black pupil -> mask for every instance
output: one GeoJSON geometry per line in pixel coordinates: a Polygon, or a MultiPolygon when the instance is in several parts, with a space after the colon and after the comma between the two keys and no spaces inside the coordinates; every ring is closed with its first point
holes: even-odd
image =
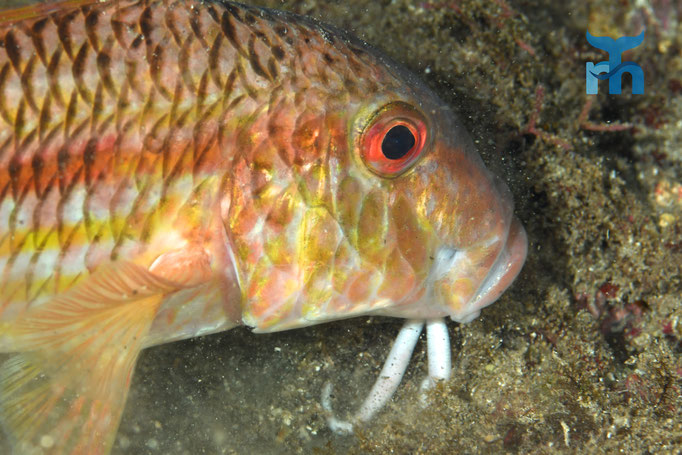
{"type": "Polygon", "coordinates": [[[396,125],[387,132],[382,142],[382,151],[385,157],[392,160],[397,160],[402,158],[412,149],[415,144],[415,138],[410,129],[403,125],[396,125]]]}

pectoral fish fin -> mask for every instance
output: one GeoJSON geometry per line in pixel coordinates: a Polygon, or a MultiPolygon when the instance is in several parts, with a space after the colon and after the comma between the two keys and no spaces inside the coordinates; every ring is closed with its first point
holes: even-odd
{"type": "Polygon", "coordinates": [[[11,441],[14,453],[83,454],[107,454],[111,448],[124,405],[135,363],[145,336],[165,295],[182,287],[151,272],[145,268],[129,262],[119,262],[103,266],[66,293],[29,312],[3,329],[14,353],[0,368],[0,421],[11,441]]]}

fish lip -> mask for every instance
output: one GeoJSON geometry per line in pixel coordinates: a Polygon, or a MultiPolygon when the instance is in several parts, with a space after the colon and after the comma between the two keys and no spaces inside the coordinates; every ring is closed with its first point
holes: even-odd
{"type": "Polygon", "coordinates": [[[525,230],[517,218],[513,217],[505,244],[498,257],[474,295],[465,306],[465,310],[460,314],[454,314],[450,316],[452,320],[459,322],[469,322],[477,317],[481,309],[495,302],[512,283],[521,271],[527,255],[528,243],[525,230]]]}
{"type": "Polygon", "coordinates": [[[467,249],[458,248],[448,245],[440,246],[434,258],[434,262],[426,280],[421,287],[421,296],[415,300],[408,297],[395,307],[378,309],[374,314],[387,316],[420,319],[450,317],[454,322],[467,323],[478,317],[482,308],[495,302],[512,283],[519,273],[525,261],[527,253],[527,237],[524,229],[518,219],[512,217],[504,245],[494,262],[470,298],[461,305],[451,305],[443,295],[438,296],[434,285],[440,280],[449,280],[449,272],[472,267],[467,249]]]}

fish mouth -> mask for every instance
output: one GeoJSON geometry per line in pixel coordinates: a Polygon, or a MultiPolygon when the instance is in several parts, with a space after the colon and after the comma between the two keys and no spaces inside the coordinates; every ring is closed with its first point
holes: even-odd
{"type": "Polygon", "coordinates": [[[525,231],[518,219],[513,217],[505,245],[492,266],[478,288],[475,294],[461,310],[450,314],[451,319],[458,322],[467,323],[479,316],[481,309],[495,302],[512,283],[519,273],[525,261],[527,254],[527,236],[525,231]]]}
{"type": "Polygon", "coordinates": [[[527,253],[527,236],[520,222],[514,217],[511,222],[504,244],[495,258],[485,265],[478,261],[485,260],[481,253],[500,239],[494,236],[488,245],[479,245],[471,249],[460,249],[444,244],[435,252],[434,260],[426,281],[414,298],[407,298],[401,307],[377,311],[376,314],[418,319],[450,317],[454,321],[462,323],[470,322],[478,316],[482,308],[495,302],[512,283],[519,273],[525,261],[527,253]]]}

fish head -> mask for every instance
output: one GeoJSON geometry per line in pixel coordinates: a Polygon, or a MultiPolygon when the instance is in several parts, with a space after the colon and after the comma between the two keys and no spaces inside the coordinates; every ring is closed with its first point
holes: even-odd
{"type": "Polygon", "coordinates": [[[476,317],[482,308],[495,301],[517,276],[526,257],[527,242],[524,230],[514,215],[511,193],[504,182],[487,170],[463,126],[451,109],[411,73],[357,40],[314,23],[315,34],[306,29],[306,44],[295,53],[305,60],[304,71],[276,102],[269,103],[264,134],[249,136],[263,139],[243,167],[242,184],[232,185],[233,204],[237,204],[228,223],[237,253],[243,292],[242,321],[260,331],[275,331],[361,315],[379,315],[406,318],[450,317],[463,323],[476,317]]]}
{"type": "Polygon", "coordinates": [[[352,286],[346,293],[347,300],[372,299],[375,314],[407,318],[451,317],[454,321],[467,322],[479,315],[480,309],[494,302],[516,277],[525,261],[527,246],[526,232],[514,215],[512,197],[506,184],[486,168],[457,116],[427,88],[409,74],[399,73],[407,90],[386,91],[364,103],[351,119],[348,133],[349,151],[353,163],[341,184],[336,198],[337,218],[361,260],[353,265],[368,274],[367,283],[374,283],[373,289],[366,289],[365,295],[354,295],[352,286]],[[377,277],[369,278],[371,269],[377,277]]]}

